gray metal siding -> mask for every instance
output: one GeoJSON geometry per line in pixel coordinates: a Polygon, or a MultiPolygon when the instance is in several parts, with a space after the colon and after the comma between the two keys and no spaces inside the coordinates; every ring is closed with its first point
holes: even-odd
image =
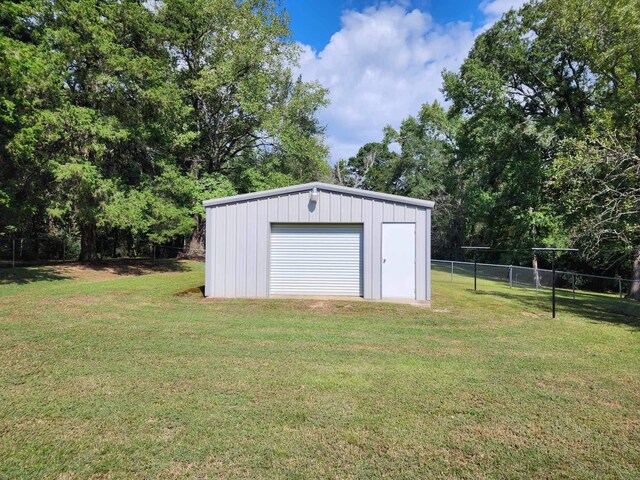
{"type": "Polygon", "coordinates": [[[431,227],[432,229],[431,220],[431,209],[426,210],[426,230],[425,234],[426,248],[425,275],[426,282],[424,294],[425,295],[424,299],[431,302],[431,227]]]}
{"type": "Polygon", "coordinates": [[[309,203],[309,192],[307,191],[206,207],[207,233],[205,292],[206,296],[227,297],[269,297],[269,256],[271,223],[347,223],[363,225],[363,298],[376,299],[381,298],[381,243],[383,222],[416,222],[416,299],[427,300],[430,280],[428,265],[430,238],[430,209],[425,207],[362,197],[320,190],[318,200],[315,205],[309,203]]]}

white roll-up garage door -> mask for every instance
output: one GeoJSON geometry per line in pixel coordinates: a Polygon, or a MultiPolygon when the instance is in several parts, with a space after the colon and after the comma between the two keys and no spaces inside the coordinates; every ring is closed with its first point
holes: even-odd
{"type": "Polygon", "coordinates": [[[270,295],[325,295],[362,296],[362,225],[318,225],[288,224],[286,225],[272,225],[270,252],[270,295]]]}

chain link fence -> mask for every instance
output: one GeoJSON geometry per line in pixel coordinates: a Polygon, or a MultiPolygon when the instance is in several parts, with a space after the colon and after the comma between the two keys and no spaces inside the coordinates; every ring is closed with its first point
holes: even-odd
{"type": "Polygon", "coordinates": [[[29,265],[47,262],[57,262],[72,259],[77,259],[80,249],[79,241],[73,237],[69,238],[44,235],[34,238],[0,238],[0,267],[29,265]]]}
{"type": "MultiPolygon", "coordinates": [[[[80,252],[80,240],[76,237],[65,237],[44,236],[37,238],[0,238],[0,268],[26,266],[77,260],[80,252]]],[[[162,245],[150,243],[142,243],[128,244],[109,239],[100,239],[97,243],[97,254],[100,259],[124,258],[156,260],[177,258],[185,255],[186,246],[162,245]]],[[[204,250],[200,252],[190,252],[190,257],[204,257],[204,250]]]]}
{"type": "MultiPolygon", "coordinates": [[[[474,286],[474,269],[476,273],[478,290],[492,292],[506,296],[516,295],[522,291],[521,299],[532,306],[540,307],[547,297],[550,297],[554,279],[552,270],[519,266],[444,260],[432,260],[431,269],[439,274],[434,275],[434,282],[446,282],[470,288],[474,286]]],[[[640,302],[626,297],[633,281],[617,277],[610,277],[555,270],[555,281],[558,307],[573,311],[589,311],[606,312],[636,317],[640,317],[640,302]]]]}

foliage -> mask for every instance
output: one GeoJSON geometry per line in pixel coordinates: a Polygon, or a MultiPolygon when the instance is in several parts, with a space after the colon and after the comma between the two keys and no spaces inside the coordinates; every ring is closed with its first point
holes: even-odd
{"type": "MultiPolygon", "coordinates": [[[[384,191],[437,200],[434,216],[434,256],[459,257],[461,244],[489,245],[504,250],[520,249],[520,253],[501,260],[526,262],[533,246],[576,246],[582,251],[570,267],[640,278],[640,223],[637,172],[640,143],[640,13],[635,0],[583,0],[577,1],[537,0],[507,14],[479,36],[458,72],[443,72],[444,93],[451,106],[446,110],[438,105],[424,105],[418,116],[405,119],[397,132],[387,128],[384,142],[398,141],[400,153],[384,159],[360,183],[374,182],[384,191]]],[[[345,166],[359,179],[366,152],[362,152],[345,166]]]]}
{"type": "MultiPolygon", "coordinates": [[[[594,163],[582,156],[593,157],[594,149],[578,148],[566,155],[571,148],[587,143],[596,131],[598,137],[615,139],[618,146],[630,153],[640,148],[640,124],[634,116],[640,94],[637,82],[630,81],[639,71],[640,43],[637,3],[630,1],[611,2],[599,1],[565,2],[551,0],[527,5],[517,12],[513,11],[478,38],[459,74],[445,73],[445,93],[453,102],[453,109],[468,115],[460,136],[459,161],[469,175],[465,188],[487,203],[472,207],[470,214],[473,223],[478,227],[476,238],[479,242],[510,247],[574,244],[583,247],[602,243],[604,231],[595,227],[598,222],[594,209],[597,197],[613,186],[606,180],[598,186],[586,179],[575,181],[568,191],[567,173],[594,175],[583,168],[585,164],[608,164],[604,155],[594,163]],[[579,212],[575,207],[578,203],[584,206],[579,212]]],[[[604,251],[597,261],[591,248],[583,251],[583,259],[602,264],[611,257],[604,251]]],[[[633,203],[634,189],[628,183],[620,194],[633,203]]],[[[631,224],[638,224],[638,215],[627,216],[631,224]]]]}
{"type": "Polygon", "coordinates": [[[397,154],[389,149],[389,144],[385,142],[379,143],[373,142],[366,144],[360,148],[356,156],[352,157],[346,162],[343,160],[338,161],[334,167],[333,174],[337,181],[342,185],[369,190],[388,191],[391,180],[393,167],[397,161],[397,154]]]}
{"type": "Polygon", "coordinates": [[[570,229],[570,234],[589,260],[601,263],[602,267],[619,259],[620,255],[627,254],[630,259],[640,244],[640,158],[614,138],[605,133],[582,140],[567,140],[564,144],[560,155],[555,159],[552,185],[558,191],[563,192],[564,200],[562,207],[563,219],[570,229]]]}
{"type": "Polygon", "coordinates": [[[0,18],[0,228],[20,236],[37,236],[57,231],[78,231],[82,238],[81,259],[95,259],[98,235],[111,235],[132,241],[166,242],[187,236],[202,244],[202,199],[328,176],[322,127],[314,115],[326,102],[326,91],[318,85],[293,80],[290,67],[296,60],[299,51],[288,38],[287,19],[277,4],[269,0],[170,0],[150,4],[133,0],[56,0],[4,1],[0,18]]]}

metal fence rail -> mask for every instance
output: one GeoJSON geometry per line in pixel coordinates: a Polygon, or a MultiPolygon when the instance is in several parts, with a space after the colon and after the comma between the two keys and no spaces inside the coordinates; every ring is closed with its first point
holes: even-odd
{"type": "MultiPolygon", "coordinates": [[[[587,308],[592,308],[597,310],[634,316],[640,316],[640,302],[630,299],[626,295],[631,284],[637,280],[624,279],[620,277],[610,277],[574,272],[556,270],[555,277],[556,288],[560,290],[561,294],[560,303],[570,301],[587,308]]],[[[477,263],[477,279],[490,281],[483,284],[479,283],[479,288],[489,289],[501,287],[507,289],[526,289],[541,295],[548,295],[554,280],[552,271],[547,269],[508,265],[481,263],[477,263]]],[[[445,278],[451,283],[467,283],[473,287],[474,263],[470,262],[432,259],[431,269],[446,274],[445,278]]]]}

